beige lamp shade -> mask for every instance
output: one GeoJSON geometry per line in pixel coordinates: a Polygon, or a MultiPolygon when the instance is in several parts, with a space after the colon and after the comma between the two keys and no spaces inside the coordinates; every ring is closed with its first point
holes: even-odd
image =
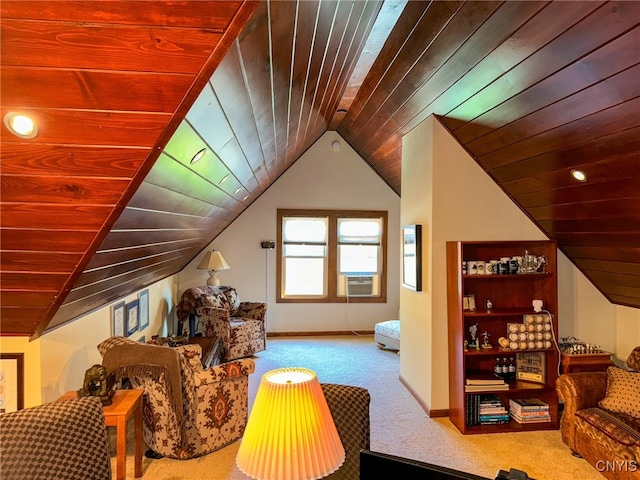
{"type": "Polygon", "coordinates": [[[229,269],[230,267],[220,252],[214,250],[206,253],[205,257],[202,260],[197,267],[197,269],[201,269],[208,270],[210,275],[207,281],[207,285],[214,286],[220,285],[220,281],[217,277],[217,271],[229,269]]]}
{"type": "Polygon", "coordinates": [[[249,477],[259,480],[309,480],[322,478],[337,470],[345,461],[345,452],[330,411],[315,372],[306,368],[291,367],[272,370],[263,375],[236,459],[238,468],[249,477]]]}

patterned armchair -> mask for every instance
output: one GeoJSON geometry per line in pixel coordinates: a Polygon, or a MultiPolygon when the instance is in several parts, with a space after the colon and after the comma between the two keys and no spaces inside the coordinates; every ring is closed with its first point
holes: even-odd
{"type": "Polygon", "coordinates": [[[98,345],[105,366],[109,372],[115,372],[117,379],[128,378],[133,388],[144,388],[143,403],[143,437],[146,444],[156,455],[179,459],[186,459],[203,455],[223,447],[237,440],[243,435],[248,416],[248,375],[254,372],[254,363],[250,358],[203,369],[201,362],[201,347],[196,344],[173,348],[136,342],[117,336],[109,338],[98,345]]]}
{"type": "Polygon", "coordinates": [[[370,448],[370,395],[367,389],[360,387],[325,383],[321,386],[345,451],[345,461],[339,469],[325,478],[332,480],[360,480],[360,450],[370,448]]]}
{"type": "Polygon", "coordinates": [[[247,357],[266,349],[266,329],[265,324],[267,304],[260,302],[240,302],[238,294],[235,288],[228,286],[208,286],[206,287],[195,287],[184,292],[177,308],[179,321],[184,321],[195,312],[199,319],[203,335],[220,337],[223,345],[223,361],[227,361],[247,357]]]}
{"type": "Polygon", "coordinates": [[[0,444],[1,472],[0,477],[4,480],[111,480],[110,456],[106,425],[101,402],[98,397],[84,397],[45,404],[0,415],[0,444]]]}

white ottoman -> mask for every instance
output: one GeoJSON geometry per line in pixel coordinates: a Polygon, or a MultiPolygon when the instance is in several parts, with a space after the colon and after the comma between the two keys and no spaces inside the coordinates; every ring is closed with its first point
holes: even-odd
{"type": "Polygon", "coordinates": [[[400,351],[400,320],[389,320],[389,321],[381,322],[376,324],[374,330],[374,339],[377,343],[379,348],[400,351]]]}

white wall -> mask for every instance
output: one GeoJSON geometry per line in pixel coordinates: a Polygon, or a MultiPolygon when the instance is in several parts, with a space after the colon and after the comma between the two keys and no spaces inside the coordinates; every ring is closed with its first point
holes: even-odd
{"type": "MultiPolygon", "coordinates": [[[[400,298],[401,341],[402,345],[401,375],[410,387],[431,410],[448,409],[448,366],[446,287],[446,242],[458,240],[505,240],[546,239],[544,235],[504,193],[453,138],[437,119],[430,117],[403,138],[402,191],[402,223],[422,223],[427,235],[424,244],[423,271],[428,277],[422,281],[428,287],[421,293],[402,290],[400,298]]],[[[614,306],[605,299],[560,252],[558,258],[559,309],[557,319],[561,336],[576,336],[587,342],[599,344],[625,360],[632,347],[639,345],[638,339],[640,310],[614,306]],[[618,332],[622,326],[630,331],[632,338],[623,343],[618,332]]]]}
{"type": "MultiPolygon", "coordinates": [[[[375,323],[397,318],[399,302],[400,199],[336,132],[327,132],[257,200],[211,243],[208,249],[220,250],[231,268],[218,274],[222,284],[236,287],[242,301],[268,301],[267,332],[314,332],[362,330],[373,330],[375,323]],[[296,209],[327,209],[380,210],[388,211],[388,246],[387,303],[365,304],[315,304],[275,303],[275,285],[276,265],[275,250],[263,250],[260,245],[261,240],[277,240],[277,208],[296,209]],[[336,139],[342,144],[339,152],[332,151],[331,144],[336,139]]],[[[179,292],[194,286],[205,285],[208,272],[195,269],[204,252],[179,274],[179,292]]]]}
{"type": "MultiPolygon", "coordinates": [[[[138,298],[139,292],[135,292],[103,308],[99,309],[43,335],[36,341],[40,344],[41,380],[42,402],[53,401],[69,390],[77,390],[82,387],[85,371],[93,365],[101,363],[101,357],[96,347],[102,341],[112,335],[111,306],[122,301],[128,302],[138,298]]],[[[143,336],[147,339],[158,332],[165,336],[169,330],[168,323],[173,318],[177,292],[174,275],[148,287],[149,293],[149,326],[143,330],[135,332],[130,338],[136,340],[143,336]]]]}

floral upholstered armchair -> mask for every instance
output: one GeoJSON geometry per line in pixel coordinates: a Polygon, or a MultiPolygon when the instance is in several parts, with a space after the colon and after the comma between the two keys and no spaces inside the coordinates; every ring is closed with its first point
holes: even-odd
{"type": "Polygon", "coordinates": [[[239,360],[203,369],[201,362],[201,346],[196,344],[173,348],[136,342],[116,335],[107,339],[97,346],[103,358],[102,364],[119,379],[128,378],[133,388],[144,388],[143,403],[143,435],[145,443],[156,455],[179,459],[186,459],[203,455],[223,447],[239,439],[244,433],[248,416],[248,375],[254,372],[254,362],[250,359],[239,360]]]}
{"type": "Polygon", "coordinates": [[[227,361],[247,357],[266,349],[266,329],[265,324],[267,304],[260,302],[241,302],[235,288],[228,286],[209,286],[205,287],[195,287],[184,292],[177,308],[179,320],[194,313],[198,316],[203,336],[216,336],[221,339],[223,346],[223,361],[227,361]]]}

